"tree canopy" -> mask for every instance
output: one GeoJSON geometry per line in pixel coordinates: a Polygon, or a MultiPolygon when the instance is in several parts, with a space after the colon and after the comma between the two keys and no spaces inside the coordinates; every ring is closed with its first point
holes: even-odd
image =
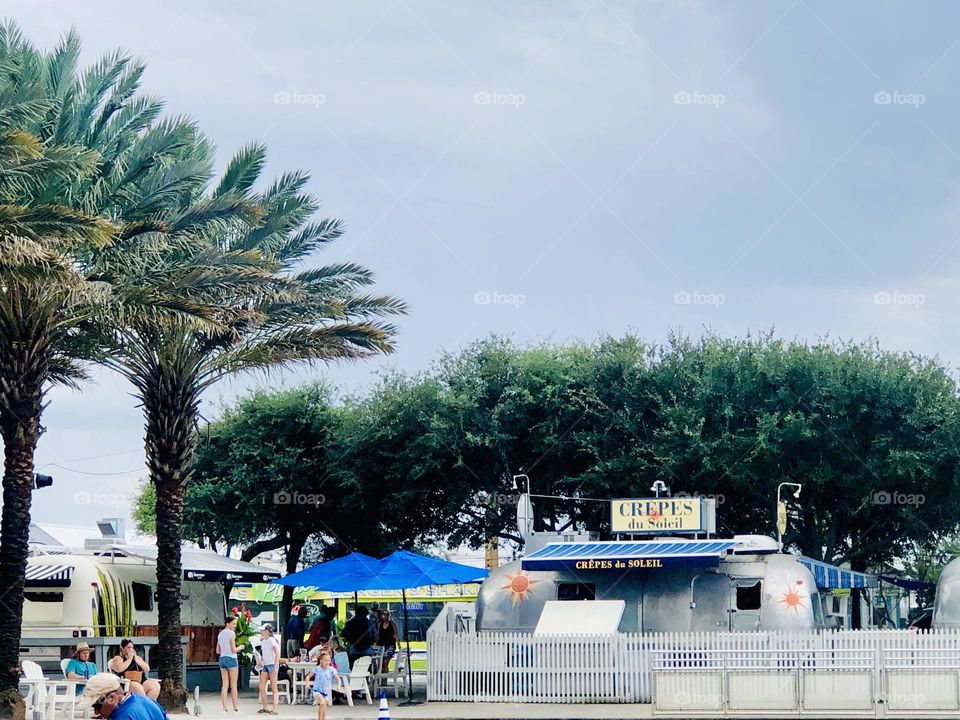
{"type": "Polygon", "coordinates": [[[866,570],[927,551],[957,528],[960,419],[956,385],[947,368],[930,359],[883,351],[875,343],[789,342],[766,335],[739,339],[674,337],[661,346],[651,346],[632,336],[558,346],[519,347],[503,338],[491,338],[441,358],[422,374],[388,374],[365,395],[332,400],[329,390],[316,386],[245,398],[204,431],[186,504],[197,540],[244,544],[293,532],[315,535],[330,557],[354,549],[374,552],[417,543],[482,544],[492,537],[516,540],[514,474],[528,474],[533,494],[568,497],[535,499],[540,529],[582,524],[605,533],[609,528],[609,505],[595,499],[649,496],[652,483],[660,479],[675,492],[717,496],[719,524],[725,533],[774,533],[776,487],[785,480],[804,484],[800,500],[789,498],[790,526],[784,542],[805,554],[866,570]],[[323,506],[255,509],[282,491],[324,495],[323,506]],[[251,498],[250,508],[213,521],[218,501],[227,497],[251,498]]]}

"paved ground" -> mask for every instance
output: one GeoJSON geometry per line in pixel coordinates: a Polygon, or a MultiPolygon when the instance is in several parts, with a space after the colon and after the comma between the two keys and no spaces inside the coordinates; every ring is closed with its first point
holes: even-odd
{"type": "MultiPolygon", "coordinates": [[[[425,720],[478,720],[495,719],[516,720],[554,719],[559,720],[573,719],[598,720],[652,717],[650,705],[587,704],[581,705],[557,704],[519,704],[497,703],[486,704],[464,703],[427,703],[411,706],[401,706],[401,701],[390,697],[388,701],[390,717],[406,720],[420,719],[425,720]]],[[[224,714],[220,708],[219,695],[211,693],[201,695],[202,716],[215,720],[265,720],[272,716],[256,714],[260,704],[252,694],[240,699],[240,713],[224,714]]],[[[370,719],[378,717],[378,703],[376,699],[372,706],[360,701],[355,706],[337,705],[328,709],[327,716],[330,720],[370,719]]],[[[281,703],[278,717],[299,720],[308,720],[316,717],[316,708],[310,705],[297,705],[291,706],[281,703]]],[[[193,713],[193,698],[187,705],[193,713]]]]}

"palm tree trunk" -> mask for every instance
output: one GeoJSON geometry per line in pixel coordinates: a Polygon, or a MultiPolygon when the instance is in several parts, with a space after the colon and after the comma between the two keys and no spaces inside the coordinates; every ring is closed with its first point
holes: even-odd
{"type": "Polygon", "coordinates": [[[195,444],[194,428],[198,415],[197,398],[192,390],[162,375],[151,392],[143,399],[146,418],[146,451],[151,480],[156,488],[156,508],[158,615],[158,672],[161,682],[160,702],[169,713],[186,713],[186,692],[182,676],[183,651],[180,642],[182,627],[180,608],[182,573],[181,553],[183,508],[186,485],[190,475],[189,464],[195,444]]]}
{"type": "MultiPolygon", "coordinates": [[[[301,556],[307,538],[300,533],[289,533],[286,556],[286,575],[296,573],[301,556]]],[[[291,586],[283,586],[280,615],[283,643],[284,649],[289,638],[286,632],[286,627],[291,617],[295,587],[291,586]]]]}
{"type": "Polygon", "coordinates": [[[40,417],[42,410],[42,386],[40,381],[13,383],[0,376],[0,434],[4,444],[3,504],[0,526],[0,603],[4,611],[0,613],[0,717],[23,720],[26,707],[18,689],[20,672],[19,657],[26,564],[29,548],[29,526],[34,474],[34,455],[40,432],[40,417]]]}

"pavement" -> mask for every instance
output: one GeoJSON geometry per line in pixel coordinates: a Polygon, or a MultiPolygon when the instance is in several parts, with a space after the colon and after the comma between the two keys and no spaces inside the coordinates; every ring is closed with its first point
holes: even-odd
{"type": "MultiPolygon", "coordinates": [[[[421,702],[422,704],[403,706],[403,698],[398,700],[390,696],[388,702],[390,719],[417,720],[485,720],[489,719],[524,720],[552,719],[559,720],[610,720],[622,718],[652,718],[652,706],[644,704],[544,704],[421,702]]],[[[241,695],[239,702],[239,713],[222,713],[219,693],[203,693],[201,697],[201,716],[213,720],[265,720],[272,716],[257,714],[260,704],[253,694],[241,695]]],[[[328,708],[326,717],[332,720],[367,720],[378,717],[379,701],[374,697],[374,704],[368,706],[365,701],[356,700],[354,706],[335,705],[328,708]]],[[[317,716],[316,707],[304,704],[290,705],[281,702],[276,717],[297,720],[313,720],[317,716]]],[[[192,696],[188,702],[189,711],[194,714],[194,704],[192,696]]]]}

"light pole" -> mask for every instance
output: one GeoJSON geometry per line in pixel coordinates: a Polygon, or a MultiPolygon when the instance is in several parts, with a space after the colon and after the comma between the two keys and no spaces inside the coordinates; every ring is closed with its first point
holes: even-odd
{"type": "Polygon", "coordinates": [[[530,481],[529,477],[525,474],[517,474],[512,476],[512,478],[514,485],[517,490],[521,489],[521,484],[517,481],[522,477],[526,482],[526,493],[529,497],[530,493],[530,481]]]}
{"type": "Polygon", "coordinates": [[[782,553],[783,547],[782,535],[786,528],[786,510],[785,503],[782,503],[780,496],[782,488],[788,486],[796,488],[793,494],[794,499],[799,499],[802,487],[801,483],[783,482],[777,486],[776,521],[778,538],[778,548],[782,553]],[[784,519],[782,524],[780,519],[781,515],[781,507],[784,519]]]}

